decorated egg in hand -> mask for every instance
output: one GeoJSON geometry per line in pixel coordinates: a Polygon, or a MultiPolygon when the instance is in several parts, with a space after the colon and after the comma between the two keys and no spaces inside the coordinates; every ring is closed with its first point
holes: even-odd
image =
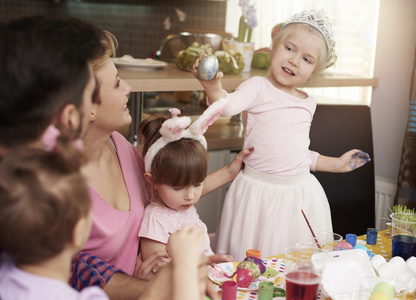
{"type": "Polygon", "coordinates": [[[214,55],[209,55],[204,57],[200,60],[199,65],[197,71],[199,79],[204,81],[206,80],[210,80],[215,77],[218,72],[219,64],[217,57],[214,55]]]}

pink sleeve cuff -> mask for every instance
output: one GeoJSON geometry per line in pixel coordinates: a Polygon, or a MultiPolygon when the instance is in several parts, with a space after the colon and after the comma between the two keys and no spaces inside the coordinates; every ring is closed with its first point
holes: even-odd
{"type": "Polygon", "coordinates": [[[310,160],[311,161],[310,168],[311,171],[315,171],[316,167],[317,160],[320,154],[317,152],[309,150],[310,160]]]}

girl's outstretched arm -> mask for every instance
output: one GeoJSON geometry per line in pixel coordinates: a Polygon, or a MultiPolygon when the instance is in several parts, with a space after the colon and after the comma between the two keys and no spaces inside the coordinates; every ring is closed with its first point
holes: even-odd
{"type": "Polygon", "coordinates": [[[319,171],[337,173],[344,173],[352,171],[362,166],[371,160],[369,154],[357,149],[353,149],[345,153],[339,157],[330,157],[322,155],[319,155],[318,159],[316,164],[315,171],[319,171]]]}
{"type": "Polygon", "coordinates": [[[226,94],[222,87],[221,80],[224,76],[222,72],[221,71],[217,73],[217,74],[213,79],[209,80],[200,80],[198,77],[198,71],[197,71],[199,64],[200,60],[204,57],[199,57],[193,66],[193,73],[196,79],[198,79],[203,87],[206,93],[209,103],[211,104],[216,101],[222,98],[226,97],[226,94]]]}

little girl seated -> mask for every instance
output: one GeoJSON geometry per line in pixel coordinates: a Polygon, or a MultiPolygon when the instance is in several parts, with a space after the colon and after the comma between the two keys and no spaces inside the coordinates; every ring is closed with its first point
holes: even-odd
{"type": "Polygon", "coordinates": [[[92,299],[96,300],[108,298],[104,291],[97,287],[88,287],[79,292],[68,285],[70,273],[72,256],[80,250],[86,241],[90,233],[91,225],[90,202],[88,190],[84,179],[79,170],[81,162],[79,150],[67,148],[64,155],[61,151],[48,152],[38,149],[23,149],[16,151],[12,151],[3,158],[0,167],[0,247],[5,252],[0,255],[0,299],[92,299]]]}
{"type": "Polygon", "coordinates": [[[190,126],[191,121],[190,117],[176,117],[181,112],[177,109],[170,109],[173,118],[169,119],[159,113],[154,113],[140,124],[141,139],[144,141],[143,152],[145,163],[145,177],[151,186],[152,194],[152,202],[146,207],[139,234],[141,238],[141,251],[144,259],[156,251],[165,249],[170,235],[178,230],[185,224],[203,227],[206,234],[203,251],[207,255],[212,255],[209,238],[206,225],[201,221],[194,206],[200,199],[205,178],[207,174],[208,160],[207,144],[203,134],[206,130],[218,117],[228,104],[228,100],[222,99],[213,104],[190,126]]]}

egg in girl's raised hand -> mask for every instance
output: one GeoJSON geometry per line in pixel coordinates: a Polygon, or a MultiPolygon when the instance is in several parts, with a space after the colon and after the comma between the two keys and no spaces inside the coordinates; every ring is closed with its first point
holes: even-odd
{"type": "Polygon", "coordinates": [[[207,55],[200,60],[199,65],[197,70],[198,76],[199,79],[204,81],[206,80],[210,80],[214,78],[218,72],[219,67],[219,63],[217,57],[214,55],[207,55]]]}

